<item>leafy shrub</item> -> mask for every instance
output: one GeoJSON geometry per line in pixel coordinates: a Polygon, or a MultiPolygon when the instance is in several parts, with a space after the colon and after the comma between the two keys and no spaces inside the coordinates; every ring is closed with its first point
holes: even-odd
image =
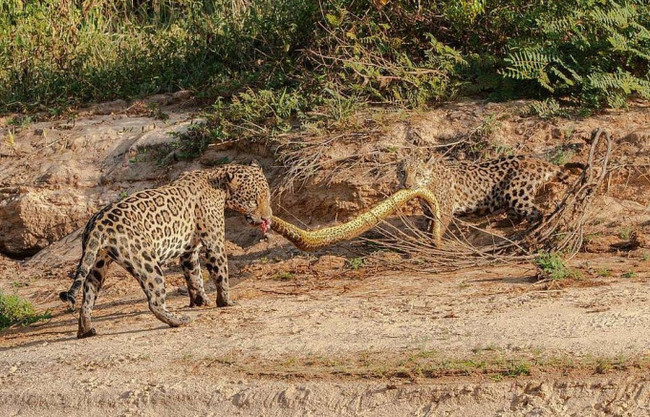
{"type": "Polygon", "coordinates": [[[559,97],[567,96],[585,106],[600,107],[605,104],[614,107],[621,107],[632,93],[650,99],[650,85],[648,67],[650,56],[650,32],[648,28],[650,13],[647,2],[643,0],[633,0],[620,3],[610,0],[581,0],[576,2],[555,2],[549,4],[549,11],[535,18],[535,37],[515,39],[510,44],[510,50],[505,58],[508,65],[502,72],[505,76],[519,80],[532,80],[549,92],[559,97]]]}
{"type": "Polygon", "coordinates": [[[529,104],[523,109],[522,113],[526,114],[530,114],[537,115],[543,119],[551,119],[560,116],[566,116],[567,114],[566,110],[562,108],[561,104],[553,98],[548,98],[541,101],[537,100],[533,101],[529,104]]]}
{"type": "Polygon", "coordinates": [[[40,314],[36,312],[32,304],[28,301],[16,295],[6,295],[0,292],[0,330],[11,326],[18,325],[25,326],[38,321],[47,320],[51,318],[51,314],[47,312],[40,314]]]}
{"type": "MultiPolygon", "coordinates": [[[[437,40],[434,34],[429,30],[411,37],[405,21],[392,22],[379,12],[357,7],[346,2],[333,6],[325,16],[327,22],[323,24],[325,36],[315,38],[315,45],[309,51],[311,59],[319,70],[336,76],[338,86],[343,93],[349,95],[362,95],[375,102],[382,103],[392,102],[415,107],[449,96],[454,83],[453,78],[457,67],[466,65],[466,61],[457,50],[437,40]]],[[[407,2],[399,2],[400,7],[407,2]]]]}
{"type": "Polygon", "coordinates": [[[553,252],[542,252],[535,258],[534,262],[541,271],[543,275],[553,280],[560,280],[568,278],[575,278],[579,276],[578,272],[566,265],[566,264],[560,254],[553,252]]]}
{"type": "Polygon", "coordinates": [[[234,96],[228,101],[219,99],[213,107],[213,113],[211,117],[211,125],[218,125],[224,138],[237,137],[246,132],[254,131],[259,132],[261,136],[266,137],[273,133],[286,132],[292,128],[292,120],[304,116],[303,112],[314,106],[314,98],[310,94],[300,90],[294,91],[284,88],[282,89],[270,90],[264,89],[256,91],[249,89],[234,96]]]}
{"type": "Polygon", "coordinates": [[[213,95],[229,92],[247,84],[254,85],[261,76],[269,83],[282,83],[289,52],[311,33],[314,3],[304,0],[260,0],[237,2],[230,0],[170,0],[162,2],[126,2],[119,0],[99,0],[91,3],[48,0],[33,2],[11,0],[0,5],[0,101],[4,110],[23,110],[41,106],[74,105],[119,97],[133,97],[185,88],[204,90],[213,95]]]}
{"type": "MultiPolygon", "coordinates": [[[[342,119],[363,103],[417,107],[460,94],[476,94],[502,99],[525,97],[544,99],[551,97],[585,107],[620,106],[632,95],[650,97],[648,65],[650,58],[650,4],[644,0],[580,0],[573,2],[545,2],[537,0],[441,0],[343,1],[316,2],[305,0],[168,0],[157,2],[110,0],[76,2],[8,0],[0,4],[0,111],[64,108],[100,100],[135,97],[187,88],[210,100],[221,98],[215,110],[226,116],[225,121],[265,122],[263,127],[279,133],[295,126],[305,114],[323,113],[323,118],[342,119]]],[[[554,103],[548,100],[544,113],[560,114],[554,103]]]]}

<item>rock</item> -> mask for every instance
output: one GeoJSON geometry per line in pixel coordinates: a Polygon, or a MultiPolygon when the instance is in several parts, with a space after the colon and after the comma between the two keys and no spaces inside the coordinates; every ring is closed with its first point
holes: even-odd
{"type": "Polygon", "coordinates": [[[551,129],[551,137],[555,140],[564,140],[565,136],[564,131],[561,129],[557,127],[555,127],[551,129]]]}
{"type": "Polygon", "coordinates": [[[319,272],[323,272],[329,270],[342,269],[345,265],[346,259],[342,257],[330,255],[322,255],[317,261],[312,264],[312,270],[319,272]]]}
{"type": "Polygon", "coordinates": [[[620,142],[628,143],[638,147],[639,151],[646,149],[650,146],[650,129],[640,129],[632,132],[621,138],[620,142]]]}
{"type": "Polygon", "coordinates": [[[594,224],[605,224],[611,227],[622,225],[621,221],[624,219],[631,223],[641,223],[648,221],[647,206],[630,200],[619,199],[605,195],[596,199],[590,209],[594,216],[590,221],[594,224]]]}
{"type": "Polygon", "coordinates": [[[77,170],[72,167],[63,165],[53,164],[46,171],[37,181],[40,184],[46,184],[53,187],[59,188],[63,185],[78,186],[79,180],[79,175],[77,170]]]}
{"type": "Polygon", "coordinates": [[[650,239],[647,235],[637,230],[635,230],[630,233],[630,244],[633,249],[640,248],[650,248],[650,239]]]}
{"type": "Polygon", "coordinates": [[[94,210],[85,197],[70,190],[40,190],[27,187],[20,187],[12,193],[0,195],[0,252],[15,257],[23,257],[30,256],[54,242],[69,234],[84,224],[90,216],[94,210]]]}
{"type": "Polygon", "coordinates": [[[128,104],[125,100],[119,99],[110,102],[102,103],[96,105],[93,110],[95,114],[111,114],[121,112],[125,110],[128,106],[128,104]]]}
{"type": "Polygon", "coordinates": [[[69,139],[68,144],[68,148],[73,151],[77,151],[81,150],[85,148],[89,140],[90,139],[84,136],[76,136],[78,137],[73,137],[69,139]]]}
{"type": "Polygon", "coordinates": [[[181,90],[172,94],[172,102],[176,103],[186,101],[191,99],[193,95],[191,91],[189,90],[181,90]]]}
{"type": "Polygon", "coordinates": [[[159,105],[165,105],[169,104],[172,100],[172,96],[165,94],[157,94],[147,98],[146,101],[148,103],[155,103],[159,105]]]}

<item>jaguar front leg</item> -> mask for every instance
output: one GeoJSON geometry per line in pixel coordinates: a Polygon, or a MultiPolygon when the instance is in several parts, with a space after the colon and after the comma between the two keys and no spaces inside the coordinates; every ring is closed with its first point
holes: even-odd
{"type": "Polygon", "coordinates": [[[216,302],[218,307],[227,307],[236,305],[237,304],[230,299],[229,289],[228,264],[224,246],[214,245],[216,246],[206,248],[206,266],[215,285],[217,290],[217,297],[216,302]]]}
{"type": "Polygon", "coordinates": [[[434,247],[438,248],[442,248],[442,237],[451,222],[451,218],[446,212],[442,212],[451,208],[444,204],[441,204],[437,210],[429,201],[422,200],[421,205],[424,215],[427,221],[426,225],[426,229],[429,234],[429,236],[432,240],[434,247]]]}
{"type": "Polygon", "coordinates": [[[209,306],[210,302],[205,290],[200,268],[199,257],[201,246],[199,245],[191,250],[182,254],[180,260],[187,286],[190,302],[189,307],[200,306],[209,306]]]}

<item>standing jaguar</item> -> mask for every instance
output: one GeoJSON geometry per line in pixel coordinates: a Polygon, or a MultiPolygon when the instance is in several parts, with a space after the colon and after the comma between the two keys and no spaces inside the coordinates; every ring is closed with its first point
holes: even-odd
{"type": "MultiPolygon", "coordinates": [[[[443,234],[450,223],[453,215],[475,213],[491,213],[504,209],[508,209],[515,214],[532,222],[542,219],[542,213],[534,203],[534,199],[540,188],[554,177],[564,180],[568,177],[567,172],[560,167],[543,160],[519,155],[512,155],[479,162],[450,162],[433,158],[426,163],[412,158],[402,160],[402,185],[407,188],[415,188],[422,187],[432,191],[438,201],[442,224],[438,233],[443,234]]],[[[422,202],[422,209],[429,220],[427,229],[434,233],[433,211],[428,202],[422,202]]],[[[563,168],[585,168],[583,163],[567,163],[563,168]]]]}
{"type": "Polygon", "coordinates": [[[209,304],[200,271],[199,256],[202,246],[206,252],[206,266],[217,289],[217,306],[223,307],[232,305],[229,295],[228,268],[225,247],[224,210],[228,208],[243,214],[249,223],[261,226],[263,234],[270,227],[272,217],[269,186],[261,168],[257,165],[249,166],[231,164],[208,170],[189,172],[167,185],[158,188],[141,191],[123,200],[110,204],[93,215],[87,224],[82,236],[83,250],[74,281],[69,290],[58,295],[74,306],[76,293],[83,285],[83,299],[80,313],[77,337],[82,338],[95,335],[95,330],[91,325],[91,313],[98,293],[104,282],[106,271],[114,260],[136,278],[146,295],[150,309],[157,318],[173,327],[188,323],[191,319],[168,311],[165,301],[166,293],[162,265],[166,260],[179,257],[190,296],[190,307],[209,304]]]}

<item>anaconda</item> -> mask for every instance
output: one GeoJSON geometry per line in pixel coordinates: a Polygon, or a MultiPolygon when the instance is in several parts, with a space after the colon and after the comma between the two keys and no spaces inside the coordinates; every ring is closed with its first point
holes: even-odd
{"type": "Polygon", "coordinates": [[[360,215],[349,221],[341,224],[316,230],[305,230],[274,216],[271,225],[272,229],[286,238],[302,251],[311,251],[346,240],[352,239],[364,233],[395,212],[409,201],[415,198],[419,198],[428,202],[435,209],[434,236],[436,245],[440,247],[441,239],[441,231],[440,212],[438,202],[433,192],[426,188],[403,189],[398,191],[360,215]]]}

